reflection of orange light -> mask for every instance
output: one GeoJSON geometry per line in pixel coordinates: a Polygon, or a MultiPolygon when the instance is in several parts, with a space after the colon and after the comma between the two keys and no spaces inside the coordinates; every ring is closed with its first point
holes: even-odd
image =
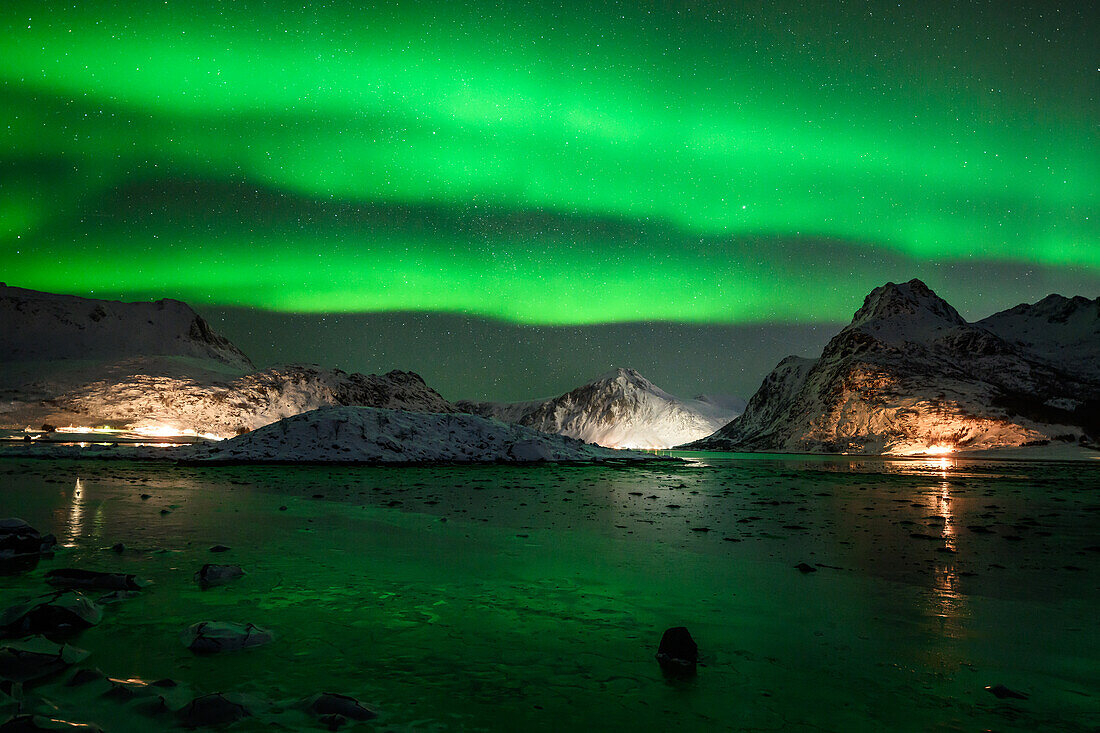
{"type": "Polygon", "coordinates": [[[938,444],[927,447],[923,452],[927,455],[943,455],[952,453],[956,451],[955,446],[944,444],[938,444]]]}
{"type": "Polygon", "coordinates": [[[188,428],[179,428],[163,424],[152,424],[129,429],[102,427],[78,426],[57,427],[54,432],[63,434],[118,436],[113,439],[127,442],[135,436],[139,436],[147,438],[198,438],[216,441],[224,440],[224,436],[212,433],[204,433],[188,428]]]}
{"type": "Polygon", "coordinates": [[[67,427],[58,427],[54,429],[55,432],[60,433],[93,434],[109,434],[122,432],[121,430],[105,427],[99,427],[69,426],[67,427]]]}
{"type": "Polygon", "coordinates": [[[132,432],[149,437],[200,437],[212,440],[222,440],[221,436],[210,433],[200,433],[191,429],[182,429],[164,425],[152,425],[134,428],[132,432]]]}

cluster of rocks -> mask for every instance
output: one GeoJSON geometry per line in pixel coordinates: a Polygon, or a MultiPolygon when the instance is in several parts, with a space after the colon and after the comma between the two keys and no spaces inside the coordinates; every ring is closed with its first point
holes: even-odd
{"type": "MultiPolygon", "coordinates": [[[[39,698],[37,704],[23,691],[85,661],[90,653],[68,643],[69,638],[99,623],[103,617],[102,604],[134,597],[150,583],[134,575],[73,568],[49,570],[43,579],[57,590],[0,610],[0,712],[14,713],[0,724],[0,733],[48,730],[102,731],[97,725],[59,720],[52,705],[39,698]],[[104,592],[95,599],[87,595],[95,590],[104,592]],[[36,712],[50,708],[48,717],[36,712]]],[[[336,730],[349,723],[370,720],[378,715],[352,697],[328,691],[287,703],[272,703],[242,695],[221,692],[195,695],[185,686],[169,678],[153,682],[131,679],[114,679],[97,669],[77,667],[64,683],[65,689],[91,690],[96,697],[134,705],[134,709],[153,718],[171,718],[186,728],[224,725],[265,712],[297,710],[328,730],[336,730]]],[[[273,632],[250,623],[207,621],[191,625],[180,637],[185,647],[198,654],[212,654],[242,650],[274,641],[273,632]]],[[[19,519],[0,519],[0,560],[37,558],[51,551],[56,541],[19,519]]],[[[244,576],[244,570],[238,565],[209,563],[195,573],[194,579],[203,590],[226,584],[244,576]]],[[[230,549],[221,545],[210,548],[213,553],[230,549]]]]}

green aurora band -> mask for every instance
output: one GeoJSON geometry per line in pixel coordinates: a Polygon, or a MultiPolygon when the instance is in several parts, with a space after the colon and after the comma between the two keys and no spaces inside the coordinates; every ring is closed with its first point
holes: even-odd
{"type": "Polygon", "coordinates": [[[28,288],[119,297],[171,296],[198,302],[304,312],[419,310],[477,314],[525,323],[572,324],[649,320],[704,322],[843,320],[851,313],[853,296],[897,273],[876,264],[884,257],[915,263],[984,262],[1100,276],[1098,75],[1095,66],[1096,23],[1089,12],[975,3],[963,14],[928,5],[869,4],[807,11],[797,3],[741,4],[735,13],[719,3],[606,3],[546,6],[527,3],[419,3],[362,8],[172,1],[59,6],[43,3],[6,3],[0,48],[0,236],[3,280],[28,288]]]}

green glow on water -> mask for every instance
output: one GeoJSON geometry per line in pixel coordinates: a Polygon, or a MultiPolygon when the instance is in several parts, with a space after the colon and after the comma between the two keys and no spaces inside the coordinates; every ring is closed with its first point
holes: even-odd
{"type": "MultiPolygon", "coordinates": [[[[927,730],[948,726],[1019,731],[1086,725],[1093,713],[1087,692],[1100,662],[1100,640],[1076,633],[1094,617],[1096,591],[1066,564],[1096,565],[1078,550],[1095,535],[1094,518],[1063,510],[1097,485],[1096,466],[967,461],[933,461],[707,456],[710,465],[627,470],[595,467],[342,468],[300,467],[211,469],[122,462],[0,461],[0,516],[18,514],[75,545],[24,574],[0,576],[0,593],[6,600],[44,593],[46,569],[68,567],[130,572],[155,581],[136,598],[104,607],[104,621],[73,641],[93,654],[86,663],[116,678],[177,679],[188,695],[221,690],[288,702],[325,689],[353,695],[380,710],[386,730],[499,728],[644,730],[713,730],[720,727],[927,730]],[[197,657],[182,646],[179,632],[202,620],[252,622],[275,631],[275,642],[246,652],[197,657]],[[693,682],[670,684],[653,658],[663,628],[686,624],[700,645],[703,664],[693,682]],[[1009,527],[1028,516],[1041,516],[1044,535],[1029,531],[1020,543],[968,532],[967,524],[990,524],[989,512],[1009,527]],[[229,585],[200,591],[192,574],[210,561],[239,563],[247,575],[229,585]],[[996,683],[1034,693],[1026,705],[1006,710],[981,688],[996,683]],[[943,535],[957,553],[939,554],[936,541],[909,538],[915,529],[943,535]],[[807,576],[791,567],[799,560],[822,564],[807,576]],[[218,542],[232,549],[213,557],[207,548],[218,542]],[[128,548],[120,555],[104,549],[121,540],[128,548]]],[[[62,706],[59,715],[96,721],[111,731],[148,731],[151,719],[135,705],[64,686],[64,676],[37,691],[62,706]]],[[[290,717],[259,704],[253,730],[290,717]]]]}

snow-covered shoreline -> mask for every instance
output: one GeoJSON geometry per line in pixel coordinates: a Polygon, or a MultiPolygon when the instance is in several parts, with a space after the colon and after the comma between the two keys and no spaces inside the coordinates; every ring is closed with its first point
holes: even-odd
{"type": "Polygon", "coordinates": [[[161,460],[210,465],[247,464],[444,465],[477,464],[633,464],[676,459],[643,452],[609,449],[564,436],[539,432],[533,429],[468,414],[426,413],[370,407],[324,407],[280,420],[230,440],[179,445],[161,445],[133,443],[104,444],[88,442],[73,444],[41,441],[13,441],[0,446],[0,456],[20,457],[161,460]]]}

